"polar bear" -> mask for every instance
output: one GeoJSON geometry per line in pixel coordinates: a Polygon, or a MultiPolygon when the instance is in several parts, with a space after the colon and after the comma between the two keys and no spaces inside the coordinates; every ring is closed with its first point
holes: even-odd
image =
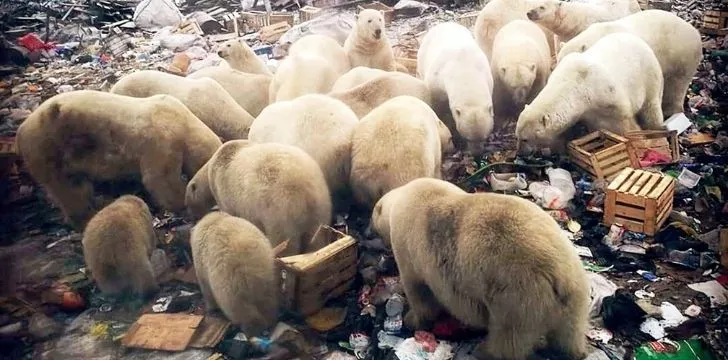
{"type": "Polygon", "coordinates": [[[474,349],[476,357],[514,360],[528,358],[545,337],[549,346],[560,351],[570,359],[583,359],[588,353],[584,334],[588,327],[590,297],[587,276],[572,245],[553,218],[532,202],[515,196],[487,193],[468,194],[455,186],[442,180],[419,178],[389,192],[381,198],[374,208],[371,221],[372,227],[391,245],[400,273],[400,277],[410,308],[404,319],[405,325],[412,329],[429,328],[443,310],[472,328],[488,328],[488,337],[474,349]]]}
{"type": "Polygon", "coordinates": [[[121,78],[111,89],[111,93],[141,98],[159,94],[171,95],[179,100],[208,127],[219,136],[226,140],[247,138],[247,134],[254,118],[231,97],[220,84],[210,78],[196,79],[186,78],[158,71],[148,70],[143,70],[132,73],[121,78]]]}
{"type": "Polygon", "coordinates": [[[637,36],[627,33],[615,33],[604,37],[583,53],[573,53],[564,57],[554,70],[543,89],[531,104],[527,105],[517,120],[516,133],[520,141],[533,145],[550,145],[563,150],[563,143],[555,144],[559,136],[581,120],[592,129],[605,129],[620,134],[635,130],[645,129],[654,130],[663,129],[663,114],[661,109],[663,86],[663,78],[659,63],[649,46],[637,36]]]}
{"type": "Polygon", "coordinates": [[[345,104],[340,101],[324,95],[314,94],[308,94],[292,100],[278,102],[267,107],[256,119],[251,129],[249,141],[259,143],[266,143],[271,142],[292,145],[300,148],[307,152],[320,166],[326,179],[334,203],[348,187],[348,183],[351,163],[351,134],[359,120],[355,113],[345,104]]]}
{"type": "Polygon", "coordinates": [[[129,290],[135,294],[145,296],[151,295],[158,289],[150,259],[156,244],[156,237],[152,224],[153,218],[147,205],[142,199],[132,195],[125,195],[120,197],[93,216],[84,230],[82,242],[84,258],[92,277],[102,292],[106,294],[117,295],[129,290]]]}
{"type": "MultiPolygon", "coordinates": [[[[503,26],[514,20],[528,20],[526,13],[535,6],[540,0],[492,0],[487,3],[480,12],[473,27],[474,36],[479,46],[485,53],[488,58],[491,59],[493,43],[497,34],[503,26]]],[[[541,27],[548,41],[551,55],[555,53],[553,35],[551,31],[541,27]]]]}
{"type": "Polygon", "coordinates": [[[209,78],[214,80],[222,86],[242,108],[248,112],[252,117],[257,117],[260,113],[269,103],[269,96],[268,91],[272,77],[267,75],[245,73],[225,66],[214,66],[201,69],[187,76],[189,79],[209,78]]]}
{"type": "Polygon", "coordinates": [[[391,190],[419,177],[440,177],[442,150],[438,129],[438,119],[435,113],[427,104],[416,98],[409,96],[400,96],[387,101],[373,110],[358,123],[352,135],[352,159],[350,183],[355,200],[361,205],[371,208],[381,196],[391,190]]]}
{"type": "Polygon", "coordinates": [[[276,268],[274,251],[265,235],[249,221],[216,211],[206,215],[193,227],[190,242],[196,276],[208,311],[218,307],[233,324],[240,327],[248,336],[260,336],[262,332],[275,324],[278,316],[279,297],[278,274],[276,268]]]}
{"type": "Polygon", "coordinates": [[[386,72],[382,71],[382,74],[374,76],[370,79],[360,84],[350,88],[336,92],[329,93],[329,96],[342,101],[350,107],[356,114],[361,119],[373,109],[390,99],[399,96],[406,95],[416,97],[431,106],[432,102],[430,91],[422,80],[416,78],[410,75],[399,72],[386,72]]]}
{"type": "Polygon", "coordinates": [[[494,85],[488,59],[478,46],[469,30],[463,26],[453,22],[445,22],[437,25],[429,30],[423,39],[417,55],[417,72],[430,90],[433,100],[433,107],[442,120],[452,117],[452,122],[445,120],[451,129],[466,141],[469,149],[477,154],[482,150],[482,146],[492,131],[494,126],[492,95],[494,85]]]}
{"type": "Polygon", "coordinates": [[[218,49],[218,55],[224,60],[223,65],[242,72],[254,74],[259,74],[268,76],[272,76],[272,73],[266,65],[247,44],[243,38],[229,40],[221,44],[218,49]]]}
{"type": "Polygon", "coordinates": [[[212,157],[188,183],[185,199],[185,204],[193,217],[199,218],[215,205],[222,211],[249,221],[262,231],[275,247],[288,239],[288,247],[279,255],[284,256],[319,250],[310,246],[310,240],[320,225],[326,225],[331,221],[332,207],[328,188],[322,171],[314,159],[304,151],[294,146],[274,143],[255,144],[247,140],[235,140],[224,143],[212,157]]]}
{"type": "Polygon", "coordinates": [[[344,44],[344,49],[350,61],[352,67],[362,66],[389,71],[396,71],[397,67],[389,40],[384,30],[384,17],[380,11],[372,9],[365,9],[358,13],[356,22],[344,44]]]}
{"type": "Polygon", "coordinates": [[[269,87],[269,102],[291,100],[299,96],[315,93],[324,94],[329,92],[338,78],[350,69],[349,59],[341,46],[332,38],[322,35],[308,35],[298,40],[290,47],[288,56],[280,65],[269,87]]]}
{"type": "Polygon", "coordinates": [[[96,91],[82,90],[57,95],[43,102],[19,127],[16,138],[17,146],[32,177],[41,185],[60,208],[68,221],[78,229],[82,229],[95,211],[93,182],[118,179],[131,176],[138,177],[157,204],[168,210],[179,211],[184,209],[183,199],[185,187],[181,174],[191,177],[206,163],[221,144],[220,139],[179,101],[169,95],[157,95],[146,98],[135,98],[96,91]]]}
{"type": "Polygon", "coordinates": [[[659,10],[646,10],[615,21],[598,23],[592,25],[564,45],[558,55],[559,61],[569,54],[575,52],[583,52],[606,35],[614,33],[629,33],[638,36],[646,42],[653,51],[661,66],[664,80],[664,90],[662,100],[662,108],[664,117],[683,112],[683,106],[687,90],[702,59],[702,42],[700,32],[687,22],[671,12],[659,10]]]}
{"type": "Polygon", "coordinates": [[[331,92],[342,92],[348,90],[371,80],[380,76],[392,73],[392,72],[382,70],[363,66],[358,66],[353,68],[340,77],[335,83],[332,88],[331,92]]]}
{"type": "Polygon", "coordinates": [[[495,37],[491,65],[493,71],[496,111],[505,114],[520,113],[524,105],[532,100],[545,85],[551,71],[551,59],[548,41],[542,30],[532,22],[525,20],[514,20],[503,27],[495,37]]]}
{"type": "Polygon", "coordinates": [[[546,28],[559,36],[560,41],[567,42],[586,29],[589,25],[600,22],[616,20],[629,15],[632,13],[632,6],[627,6],[627,2],[617,1],[613,4],[608,2],[596,4],[592,3],[570,2],[566,2],[558,0],[539,0],[538,6],[535,6],[527,12],[528,19],[546,28]]]}

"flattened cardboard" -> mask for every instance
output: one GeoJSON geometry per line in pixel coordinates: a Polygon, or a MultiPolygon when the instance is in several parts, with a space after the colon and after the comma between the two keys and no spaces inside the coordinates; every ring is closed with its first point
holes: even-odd
{"type": "Polygon", "coordinates": [[[186,349],[196,331],[203,319],[202,315],[172,314],[145,314],[140,317],[129,329],[121,341],[122,345],[129,347],[170,351],[182,351],[186,349]]]}

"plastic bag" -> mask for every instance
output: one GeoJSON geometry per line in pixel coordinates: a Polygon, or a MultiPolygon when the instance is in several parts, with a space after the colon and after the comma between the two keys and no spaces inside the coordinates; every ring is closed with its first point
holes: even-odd
{"type": "Polygon", "coordinates": [[[184,18],[179,9],[172,0],[143,0],[137,5],[132,19],[136,26],[143,29],[155,29],[167,26],[177,26],[184,18]]]}

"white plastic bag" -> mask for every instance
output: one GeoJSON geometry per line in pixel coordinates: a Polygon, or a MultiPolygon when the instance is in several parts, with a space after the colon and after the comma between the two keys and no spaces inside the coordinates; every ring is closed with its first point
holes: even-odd
{"type": "Polygon", "coordinates": [[[143,29],[154,29],[169,26],[177,26],[184,18],[178,8],[172,0],[143,0],[137,5],[132,19],[136,26],[143,29]]]}

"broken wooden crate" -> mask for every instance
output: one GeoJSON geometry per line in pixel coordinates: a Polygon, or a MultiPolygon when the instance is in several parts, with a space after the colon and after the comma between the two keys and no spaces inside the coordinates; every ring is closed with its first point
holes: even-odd
{"type": "Polygon", "coordinates": [[[669,216],[672,209],[675,184],[675,179],[666,175],[639,170],[630,167],[622,170],[619,174],[608,186],[606,192],[604,216],[603,220],[605,224],[621,224],[628,230],[645,234],[651,236],[657,232],[669,216]]]}
{"type": "Polygon", "coordinates": [[[327,226],[321,226],[312,239],[312,243],[330,243],[316,252],[279,258],[278,261],[281,277],[282,304],[286,309],[298,312],[306,316],[311,315],[323,308],[326,301],[337,297],[345,293],[353,283],[357,270],[357,248],[355,239],[327,226]]]}
{"type": "Polygon", "coordinates": [[[591,133],[581,138],[569,142],[567,151],[571,161],[598,179],[612,179],[621,171],[627,167],[638,167],[637,159],[628,139],[606,130],[600,130],[591,133]]]}
{"type": "Polygon", "coordinates": [[[723,35],[728,34],[728,8],[720,10],[708,10],[704,11],[703,20],[701,31],[704,33],[716,35],[723,35]]]}
{"type": "Polygon", "coordinates": [[[628,139],[638,161],[642,159],[645,152],[652,150],[667,156],[672,160],[666,164],[677,162],[680,158],[678,141],[677,136],[677,131],[657,130],[646,130],[642,131],[636,131],[628,132],[624,137],[628,139]]]}
{"type": "Polygon", "coordinates": [[[311,20],[317,16],[320,15],[321,8],[319,8],[312,6],[307,5],[300,9],[299,12],[300,22],[302,23],[311,20]]]}
{"type": "Polygon", "coordinates": [[[367,4],[361,5],[357,6],[358,13],[366,9],[370,9],[379,10],[382,14],[384,18],[384,26],[391,24],[394,18],[394,9],[391,7],[378,1],[374,1],[374,2],[367,4]]]}
{"type": "Polygon", "coordinates": [[[259,37],[261,41],[269,43],[274,43],[278,41],[291,27],[287,22],[280,22],[270,25],[266,26],[260,29],[259,33],[259,37]]]}

